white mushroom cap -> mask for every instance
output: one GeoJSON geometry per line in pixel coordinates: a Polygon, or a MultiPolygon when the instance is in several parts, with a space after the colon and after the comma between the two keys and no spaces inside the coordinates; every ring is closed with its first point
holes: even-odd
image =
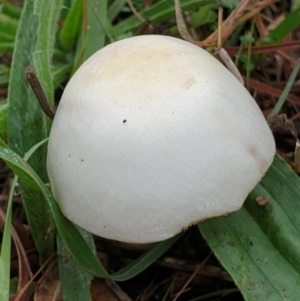
{"type": "Polygon", "coordinates": [[[238,210],[249,193],[261,179],[272,162],[275,151],[274,140],[260,109],[247,91],[225,67],[209,54],[197,46],[178,39],[162,36],[140,36],[116,42],[100,50],[82,65],[67,85],[58,108],[51,131],[48,149],[48,172],[54,195],[63,213],[76,224],[95,234],[106,238],[135,243],[147,243],[166,239],[201,220],[238,210]]]}

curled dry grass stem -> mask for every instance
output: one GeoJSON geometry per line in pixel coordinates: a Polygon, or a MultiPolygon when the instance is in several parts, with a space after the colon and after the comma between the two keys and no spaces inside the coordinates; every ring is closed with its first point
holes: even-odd
{"type": "Polygon", "coordinates": [[[174,1],[175,5],[175,10],[177,26],[178,30],[180,34],[184,39],[185,40],[191,43],[196,44],[196,42],[189,33],[186,27],[183,17],[182,11],[180,5],[180,1],[178,0],[176,0],[174,1]]]}

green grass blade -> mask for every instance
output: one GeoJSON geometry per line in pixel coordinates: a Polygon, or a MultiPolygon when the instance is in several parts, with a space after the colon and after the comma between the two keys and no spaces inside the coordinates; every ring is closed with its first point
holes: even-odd
{"type": "Polygon", "coordinates": [[[299,71],[300,65],[300,63],[297,63],[294,67],[289,79],[276,104],[272,111],[268,117],[268,120],[279,113],[285,101],[287,96],[295,81],[299,71]]]}
{"type": "Polygon", "coordinates": [[[0,136],[2,139],[6,139],[7,135],[7,123],[8,105],[8,101],[6,100],[4,100],[0,102],[0,136]]]}
{"type": "Polygon", "coordinates": [[[84,30],[83,34],[84,48],[85,46],[84,55],[84,61],[97,51],[103,47],[105,43],[106,29],[106,25],[107,21],[106,17],[107,13],[107,0],[97,1],[99,0],[88,0],[90,1],[85,0],[85,9],[83,12],[86,16],[87,23],[84,30]]]}
{"type": "MultiPolygon", "coordinates": [[[[24,70],[27,65],[34,62],[37,74],[40,78],[49,99],[53,101],[53,88],[50,70],[51,47],[54,42],[56,24],[55,15],[58,15],[59,9],[59,5],[55,2],[46,2],[38,0],[36,1],[25,1],[19,25],[15,46],[12,65],[8,96],[9,104],[7,129],[8,143],[12,149],[22,156],[34,145],[48,136],[50,121],[41,110],[34,95],[25,79],[24,70]]],[[[46,202],[40,191],[30,189],[20,180],[20,185],[24,207],[34,240],[42,262],[53,252],[54,246],[54,224],[46,202]]],[[[39,171],[39,175],[46,181],[47,177],[45,162],[46,162],[46,148],[44,147],[38,150],[30,160],[35,169],[39,171]]]]}
{"type": "MultiPolygon", "coordinates": [[[[76,261],[73,257],[70,252],[67,248],[59,234],[57,236],[57,242],[58,256],[59,272],[62,292],[64,300],[81,301],[91,301],[90,290],[90,284],[93,276],[85,271],[76,261]]],[[[79,231],[89,246],[95,254],[95,249],[92,235],[84,230],[79,228],[79,231]]]]}
{"type": "MultiPolygon", "coordinates": [[[[141,15],[146,19],[150,20],[154,24],[163,20],[166,20],[170,18],[175,18],[175,14],[174,1],[172,0],[161,0],[156,3],[150,7],[141,12],[141,15]]],[[[113,27],[113,35],[116,39],[126,33],[131,32],[143,24],[136,16],[132,16],[120,22],[113,27]]],[[[220,1],[214,0],[181,0],[181,6],[182,10],[186,10],[194,8],[198,8],[205,5],[209,4],[213,4],[220,3],[220,1]]]]}
{"type": "Polygon", "coordinates": [[[37,33],[37,39],[36,43],[35,50],[32,55],[32,61],[36,72],[38,76],[50,103],[54,104],[54,88],[52,80],[51,67],[51,62],[54,50],[55,39],[56,35],[57,27],[57,20],[58,20],[63,2],[63,0],[53,0],[50,2],[46,2],[42,0],[35,1],[33,16],[37,19],[38,24],[37,33]]]}
{"type": "Polygon", "coordinates": [[[133,277],[137,275],[143,270],[147,268],[149,266],[154,262],[180,238],[183,234],[184,233],[181,233],[169,239],[159,243],[154,247],[139,258],[128,265],[119,271],[113,274],[112,277],[115,281],[124,281],[133,277]]]}
{"type": "Polygon", "coordinates": [[[284,19],[276,28],[272,30],[269,34],[263,41],[263,43],[278,43],[290,33],[294,31],[300,24],[300,7],[299,7],[287,15],[284,19]]]}
{"type": "Polygon", "coordinates": [[[18,25],[18,21],[17,20],[6,15],[2,13],[1,15],[0,13],[0,38],[1,42],[13,42],[15,39],[16,34],[18,25]]]}
{"type": "Polygon", "coordinates": [[[12,208],[12,202],[14,191],[16,185],[18,180],[18,176],[15,176],[12,183],[7,204],[6,217],[4,228],[1,248],[0,259],[0,300],[9,300],[10,284],[10,267],[11,259],[10,261],[11,249],[11,230],[12,208]]]}
{"type": "Polygon", "coordinates": [[[53,84],[56,89],[63,81],[67,79],[72,69],[72,64],[68,64],[64,63],[66,64],[56,65],[52,70],[53,80],[53,84]]]}
{"type": "Polygon", "coordinates": [[[272,165],[262,180],[249,195],[242,209],[225,217],[211,219],[199,224],[199,229],[221,263],[231,275],[244,296],[245,300],[298,300],[300,285],[300,219],[299,215],[300,209],[300,181],[296,174],[277,156],[272,165]],[[260,206],[255,202],[258,196],[267,197],[268,201],[267,206],[260,206]]]}
{"type": "Polygon", "coordinates": [[[59,34],[59,40],[60,44],[64,49],[68,50],[72,48],[76,44],[77,38],[79,34],[82,21],[82,17],[83,5],[82,0],[75,0],[73,3],[71,8],[67,15],[66,19],[62,28],[59,34]]]}
{"type": "MultiPolygon", "coordinates": [[[[57,88],[63,81],[67,79],[72,69],[72,65],[70,64],[60,64],[62,65],[57,65],[52,68],[53,82],[54,87],[57,88]]],[[[2,100],[0,103],[0,137],[5,140],[6,140],[7,136],[7,121],[8,123],[7,117],[9,108],[9,104],[8,100],[2,100]]],[[[1,50],[1,46],[0,44],[0,48],[1,50]]]]}
{"type": "Polygon", "coordinates": [[[111,4],[108,9],[107,16],[111,23],[112,22],[113,22],[116,17],[124,6],[125,6],[126,2],[126,0],[114,0],[111,4]]]}
{"type": "Polygon", "coordinates": [[[2,0],[2,2],[0,2],[0,4],[3,4],[2,11],[2,13],[10,17],[17,19],[19,19],[21,15],[21,9],[18,7],[11,4],[6,0],[2,0]]]}
{"type": "Polygon", "coordinates": [[[9,82],[9,76],[5,74],[3,75],[1,75],[0,78],[0,87],[7,87],[7,86],[9,82]]]}
{"type": "Polygon", "coordinates": [[[1,40],[0,45],[0,51],[13,52],[14,46],[14,42],[2,42],[1,40]]]}

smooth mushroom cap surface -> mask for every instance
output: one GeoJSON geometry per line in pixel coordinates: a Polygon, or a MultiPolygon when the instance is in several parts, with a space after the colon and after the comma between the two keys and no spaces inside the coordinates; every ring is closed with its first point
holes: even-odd
{"type": "Polygon", "coordinates": [[[81,66],[67,85],[56,113],[51,131],[48,149],[48,172],[53,193],[62,211],[71,221],[94,234],[107,238],[126,242],[141,243],[160,241],[171,237],[191,225],[208,218],[225,214],[239,209],[250,192],[261,179],[271,164],[275,153],[274,139],[257,104],[240,82],[218,61],[204,50],[192,44],[172,37],[147,35],[135,37],[119,41],[109,45],[96,53],[81,66]]]}

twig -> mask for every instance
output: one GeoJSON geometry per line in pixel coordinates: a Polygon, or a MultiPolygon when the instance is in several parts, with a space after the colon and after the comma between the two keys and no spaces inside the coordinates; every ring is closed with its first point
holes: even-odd
{"type": "MultiPolygon", "coordinates": [[[[181,271],[187,273],[191,273],[195,271],[195,270],[199,265],[199,263],[180,259],[171,257],[166,257],[161,259],[156,262],[158,265],[166,267],[175,270],[181,271]]],[[[202,269],[198,271],[198,275],[200,275],[208,277],[212,277],[220,279],[231,282],[233,281],[229,274],[221,268],[213,266],[205,265],[202,269]]]]}
{"type": "Polygon", "coordinates": [[[55,114],[55,108],[51,106],[38,79],[34,69],[31,65],[30,65],[25,68],[25,72],[27,79],[27,80],[31,87],[42,109],[46,115],[52,119],[54,118],[55,114]]]}
{"type": "Polygon", "coordinates": [[[222,31],[223,15],[223,8],[221,7],[219,7],[218,12],[218,36],[217,47],[219,51],[222,47],[222,31]]]}
{"type": "Polygon", "coordinates": [[[174,297],[173,301],[176,301],[180,296],[195,277],[198,273],[199,271],[206,263],[210,258],[212,255],[212,251],[203,261],[202,263],[198,265],[194,272],[189,279],[177,294],[175,298],[174,297]]]}
{"type": "Polygon", "coordinates": [[[142,23],[148,22],[147,21],[135,8],[131,0],[126,0],[126,1],[132,12],[142,23]]]}

